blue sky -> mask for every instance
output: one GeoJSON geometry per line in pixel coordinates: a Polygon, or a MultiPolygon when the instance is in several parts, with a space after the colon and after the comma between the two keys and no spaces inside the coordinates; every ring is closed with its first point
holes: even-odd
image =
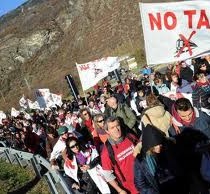
{"type": "Polygon", "coordinates": [[[28,0],[0,0],[0,16],[1,16],[12,10],[16,8],[28,0]]]}

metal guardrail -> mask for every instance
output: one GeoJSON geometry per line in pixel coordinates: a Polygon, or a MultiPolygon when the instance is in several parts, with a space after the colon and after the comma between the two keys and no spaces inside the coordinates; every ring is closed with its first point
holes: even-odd
{"type": "Polygon", "coordinates": [[[45,178],[47,182],[50,189],[51,193],[56,194],[64,193],[68,194],[72,194],[72,193],[68,188],[67,184],[64,179],[62,175],[59,171],[51,169],[50,163],[44,158],[43,157],[39,155],[35,155],[27,152],[17,150],[7,147],[5,143],[1,141],[0,142],[0,159],[6,159],[6,161],[12,164],[17,164],[22,167],[32,167],[37,177],[41,178],[45,178]],[[46,170],[47,171],[43,174],[42,175],[43,166],[46,170]]]}

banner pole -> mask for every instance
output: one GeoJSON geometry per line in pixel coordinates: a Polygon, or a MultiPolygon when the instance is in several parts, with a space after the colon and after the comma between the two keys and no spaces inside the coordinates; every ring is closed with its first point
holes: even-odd
{"type": "MultiPolygon", "coordinates": [[[[83,86],[82,89],[85,99],[85,100],[88,107],[88,103],[85,91],[83,90],[83,86]]],[[[80,78],[81,87],[82,85],[82,83],[80,78]]],[[[76,66],[77,68],[77,62],[75,62],[76,66]]],[[[79,72],[78,71],[78,73],[79,73],[79,72]]]]}
{"type": "Polygon", "coordinates": [[[83,89],[83,92],[87,106],[88,106],[88,102],[85,91],[83,89]]]}
{"type": "Polygon", "coordinates": [[[151,90],[152,94],[154,94],[154,92],[151,79],[149,79],[151,90]]]}

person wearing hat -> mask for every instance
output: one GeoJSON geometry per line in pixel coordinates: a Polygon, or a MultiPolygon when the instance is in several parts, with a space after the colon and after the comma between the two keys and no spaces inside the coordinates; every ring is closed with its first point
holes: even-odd
{"type": "Polygon", "coordinates": [[[175,149],[175,143],[165,137],[165,133],[164,133],[153,125],[148,124],[143,130],[142,137],[142,149],[140,154],[136,157],[134,165],[134,179],[135,185],[138,191],[142,194],[161,194],[184,193],[185,189],[179,191],[181,188],[178,177],[182,176],[178,176],[180,171],[178,167],[177,162],[175,159],[176,154],[175,149]]]}
{"type": "Polygon", "coordinates": [[[61,161],[62,157],[61,156],[62,152],[65,150],[66,146],[66,141],[70,134],[68,132],[68,128],[65,126],[60,126],[57,130],[59,137],[58,141],[56,143],[53,148],[53,152],[52,150],[50,157],[50,162],[52,169],[59,169],[59,162],[57,161],[61,161]]]}

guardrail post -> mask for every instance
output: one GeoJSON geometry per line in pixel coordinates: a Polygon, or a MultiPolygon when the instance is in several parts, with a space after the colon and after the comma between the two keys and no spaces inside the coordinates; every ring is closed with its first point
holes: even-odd
{"type": "Polygon", "coordinates": [[[19,156],[16,152],[16,154],[14,154],[14,156],[18,164],[22,167],[23,167],[23,166],[19,158],[19,156]]]}
{"type": "Polygon", "coordinates": [[[37,176],[41,178],[41,176],[39,168],[40,166],[36,163],[35,158],[31,158],[30,160],[35,172],[37,176]]]}
{"type": "Polygon", "coordinates": [[[2,147],[7,147],[5,143],[1,141],[0,140],[0,144],[4,146],[2,147]]]}
{"type": "Polygon", "coordinates": [[[5,153],[7,158],[10,163],[12,164],[12,160],[9,154],[8,148],[7,150],[6,148],[5,153]]]}
{"type": "Polygon", "coordinates": [[[4,147],[0,146],[0,151],[1,149],[0,155],[5,153],[4,160],[6,157],[7,161],[8,162],[13,163],[13,161],[15,161],[22,167],[24,166],[24,162],[27,162],[27,166],[30,163],[32,166],[35,172],[37,177],[42,178],[43,176],[46,180],[48,184],[49,188],[53,194],[59,194],[61,188],[66,194],[70,194],[74,193],[70,190],[72,189],[69,190],[68,185],[65,180],[63,176],[60,172],[56,170],[52,170],[49,161],[48,161],[39,155],[34,155],[30,153],[13,149],[11,148],[7,148],[4,142],[0,141],[0,145],[4,145],[2,146],[4,147]],[[42,167],[44,167],[49,171],[42,175],[41,172],[42,167]],[[58,185],[56,187],[56,184],[60,184],[58,185]]]}
{"type": "Polygon", "coordinates": [[[50,187],[51,192],[54,194],[58,194],[57,189],[58,188],[56,188],[51,176],[49,171],[44,175],[44,179],[45,178],[47,182],[49,187],[50,187]]]}
{"type": "Polygon", "coordinates": [[[58,172],[59,182],[60,183],[67,194],[72,194],[72,193],[69,189],[67,185],[67,183],[64,178],[61,172],[58,172]]]}

